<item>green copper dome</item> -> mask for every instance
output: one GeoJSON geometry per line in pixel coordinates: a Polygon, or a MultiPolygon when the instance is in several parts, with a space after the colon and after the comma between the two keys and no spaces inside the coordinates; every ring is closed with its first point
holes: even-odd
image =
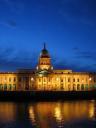
{"type": "Polygon", "coordinates": [[[40,57],[43,58],[47,58],[45,57],[49,58],[50,57],[47,49],[46,50],[46,46],[44,42],[44,47],[41,52],[40,57]]]}

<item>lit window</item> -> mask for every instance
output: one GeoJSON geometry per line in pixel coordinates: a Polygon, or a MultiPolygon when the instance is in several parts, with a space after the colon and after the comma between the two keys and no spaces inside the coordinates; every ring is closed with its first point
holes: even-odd
{"type": "Polygon", "coordinates": [[[11,78],[9,78],[9,82],[11,82],[11,78]]]}
{"type": "Polygon", "coordinates": [[[16,82],[16,78],[14,76],[14,82],[16,82]]]}
{"type": "Polygon", "coordinates": [[[63,82],[63,79],[61,79],[61,82],[63,82]]]}
{"type": "Polygon", "coordinates": [[[8,81],[7,80],[7,78],[5,76],[4,82],[8,81]]]}
{"type": "Polygon", "coordinates": [[[79,79],[77,79],[77,82],[79,82],[79,79]]]}
{"type": "Polygon", "coordinates": [[[44,82],[46,82],[46,79],[44,79],[44,82]]]}
{"type": "Polygon", "coordinates": [[[88,82],[88,79],[86,77],[86,82],[88,82]]]}
{"type": "Polygon", "coordinates": [[[68,78],[68,82],[70,82],[70,78],[68,78]]]}
{"type": "Polygon", "coordinates": [[[77,88],[78,91],[80,89],[80,85],[78,83],[77,88]]]}
{"type": "Polygon", "coordinates": [[[49,79],[49,83],[51,81],[50,77],[49,79]]]}
{"type": "Polygon", "coordinates": [[[73,82],[75,82],[75,79],[73,79],[73,82]]]}
{"type": "Polygon", "coordinates": [[[39,82],[41,82],[41,79],[39,79],[39,82]]]}

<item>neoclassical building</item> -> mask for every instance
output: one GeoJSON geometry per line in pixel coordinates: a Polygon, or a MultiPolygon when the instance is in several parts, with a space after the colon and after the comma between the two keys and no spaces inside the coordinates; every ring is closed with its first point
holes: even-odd
{"type": "Polygon", "coordinates": [[[51,58],[47,49],[46,48],[45,44],[44,43],[44,47],[41,52],[38,61],[38,65],[37,63],[36,69],[33,70],[29,69],[24,69],[18,70],[15,72],[0,72],[0,91],[25,91],[40,90],[51,91],[49,90],[56,91],[88,91],[96,89],[96,73],[82,72],[74,72],[71,70],[60,70],[54,69],[51,63],[51,58]]]}

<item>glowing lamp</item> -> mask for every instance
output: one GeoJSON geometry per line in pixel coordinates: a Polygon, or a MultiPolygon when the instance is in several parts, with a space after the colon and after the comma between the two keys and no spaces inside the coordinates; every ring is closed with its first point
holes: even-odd
{"type": "Polygon", "coordinates": [[[31,81],[34,81],[34,78],[32,76],[31,81]]]}
{"type": "Polygon", "coordinates": [[[90,77],[89,80],[90,81],[93,79],[90,77]]]}

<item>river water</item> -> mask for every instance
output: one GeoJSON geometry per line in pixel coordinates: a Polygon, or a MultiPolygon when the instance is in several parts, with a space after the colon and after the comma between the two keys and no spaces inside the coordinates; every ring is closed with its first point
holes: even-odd
{"type": "Polygon", "coordinates": [[[91,100],[87,101],[65,101],[47,102],[28,102],[24,103],[10,102],[0,102],[0,128],[64,128],[96,128],[96,101],[94,100],[91,100]]]}

